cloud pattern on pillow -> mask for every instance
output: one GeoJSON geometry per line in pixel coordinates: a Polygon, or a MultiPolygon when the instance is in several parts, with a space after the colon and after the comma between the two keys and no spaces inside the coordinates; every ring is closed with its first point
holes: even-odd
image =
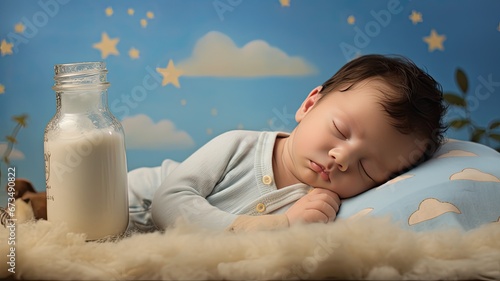
{"type": "Polygon", "coordinates": [[[353,219],[357,217],[369,215],[376,216],[389,216],[403,227],[416,231],[423,231],[454,227],[464,230],[469,230],[487,223],[500,223],[500,153],[484,145],[466,141],[448,140],[435,154],[432,158],[415,168],[391,180],[356,197],[344,200],[337,217],[341,219],[353,219]]]}

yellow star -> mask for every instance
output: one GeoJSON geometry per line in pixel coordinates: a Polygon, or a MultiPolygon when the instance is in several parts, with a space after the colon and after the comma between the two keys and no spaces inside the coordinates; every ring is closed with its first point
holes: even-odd
{"type": "Polygon", "coordinates": [[[424,37],[423,40],[424,41],[428,44],[428,51],[431,52],[435,50],[436,49],[438,49],[442,51],[444,50],[443,43],[446,40],[446,36],[442,35],[440,35],[433,29],[432,28],[431,33],[428,37],[424,37]]]}
{"type": "Polygon", "coordinates": [[[351,15],[347,18],[348,25],[349,24],[351,25],[355,23],[355,17],[351,15]]]}
{"type": "Polygon", "coordinates": [[[132,47],[129,51],[129,54],[130,58],[134,59],[138,59],[139,58],[139,54],[140,54],[139,50],[136,49],[132,47]]]}
{"type": "Polygon", "coordinates": [[[217,116],[218,114],[218,110],[216,108],[212,108],[211,111],[211,115],[213,116],[217,116]]]}
{"type": "Polygon", "coordinates": [[[413,9],[411,16],[410,14],[409,18],[412,22],[415,25],[420,22],[423,22],[422,15],[422,14],[414,10],[413,9]]]}
{"type": "Polygon", "coordinates": [[[130,16],[134,15],[135,12],[134,9],[130,8],[127,10],[127,12],[130,16]]]}
{"type": "Polygon", "coordinates": [[[95,43],[92,48],[99,49],[101,52],[101,56],[104,60],[107,56],[111,54],[114,55],[119,55],[119,53],[117,49],[116,48],[117,43],[119,42],[119,38],[115,38],[111,39],[108,36],[106,32],[103,32],[101,42],[95,43]]]}
{"type": "Polygon", "coordinates": [[[290,5],[290,1],[292,0],[279,0],[282,7],[289,7],[290,5]]]}
{"type": "Polygon", "coordinates": [[[23,33],[25,29],[25,27],[23,23],[17,23],[14,28],[14,31],[17,33],[23,33]]]}
{"type": "Polygon", "coordinates": [[[12,50],[13,44],[11,43],[7,43],[5,39],[1,41],[0,47],[0,51],[2,56],[6,55],[10,55],[13,54],[12,50]]]}
{"type": "Polygon", "coordinates": [[[113,11],[112,7],[109,7],[105,9],[105,13],[108,17],[113,15],[113,11]]]}
{"type": "Polygon", "coordinates": [[[149,10],[146,14],[147,18],[152,19],[154,18],[154,13],[150,11],[149,10]]]}
{"type": "Polygon", "coordinates": [[[143,28],[146,28],[147,26],[147,20],[146,19],[142,19],[141,18],[140,23],[143,28]]]}
{"type": "Polygon", "coordinates": [[[182,72],[181,70],[175,68],[174,64],[172,60],[170,60],[167,67],[165,68],[156,68],[156,71],[162,75],[163,76],[162,85],[162,86],[166,86],[167,84],[171,83],[178,88],[180,88],[180,85],[178,79],[181,76],[182,72]]]}
{"type": "Polygon", "coordinates": [[[5,86],[1,84],[0,85],[0,94],[4,94],[5,92],[5,86]]]}

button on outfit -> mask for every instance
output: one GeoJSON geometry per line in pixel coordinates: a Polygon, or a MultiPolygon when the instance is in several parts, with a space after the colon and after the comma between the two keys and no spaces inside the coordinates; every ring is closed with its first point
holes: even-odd
{"type": "Polygon", "coordinates": [[[260,213],[261,213],[265,212],[266,208],[266,207],[264,203],[260,203],[256,205],[256,211],[260,213]]]}
{"type": "Polygon", "coordinates": [[[267,175],[266,175],[262,177],[262,181],[265,185],[269,185],[272,184],[273,180],[271,176],[267,175]]]}

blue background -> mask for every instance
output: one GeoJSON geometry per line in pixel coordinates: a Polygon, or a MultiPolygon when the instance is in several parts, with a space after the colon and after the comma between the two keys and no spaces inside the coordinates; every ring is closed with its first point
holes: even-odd
{"type": "MultiPolygon", "coordinates": [[[[17,178],[26,178],[33,182],[37,190],[44,191],[43,130],[55,112],[55,95],[52,91],[54,64],[87,61],[105,61],[109,70],[108,79],[111,83],[108,99],[111,110],[124,125],[127,136],[128,169],[144,166],[158,166],[165,157],[181,161],[213,137],[228,130],[237,129],[290,131],[296,126],[293,115],[310,90],[321,84],[355,56],[372,53],[405,55],[426,70],[440,82],[446,92],[460,92],[455,80],[456,68],[464,69],[469,81],[468,95],[474,122],[483,126],[499,118],[500,92],[500,1],[433,1],[355,1],[285,0],[251,1],[247,0],[171,1],[75,1],[61,0],[19,1],[0,1],[0,40],[2,44],[0,62],[0,156],[8,143],[5,137],[11,134],[16,124],[11,117],[27,113],[27,127],[19,130],[13,152],[9,156],[11,166],[16,166],[17,178]],[[424,40],[433,30],[441,37],[440,48],[433,48],[424,40]],[[163,86],[164,78],[158,69],[168,69],[169,61],[178,72],[163,86]],[[116,42],[105,50],[95,46],[103,41],[104,34],[116,42]],[[206,60],[189,64],[199,53],[204,51],[206,60]],[[411,13],[421,15],[421,21],[412,22],[411,13]],[[286,66],[295,62],[283,73],[279,66],[286,66]],[[494,82],[488,87],[484,86],[483,80],[494,82]],[[216,72],[219,65],[225,66],[222,72],[216,72]],[[261,67],[270,60],[272,67],[261,67]],[[204,72],[199,72],[200,64],[206,68],[204,72]]],[[[468,131],[449,129],[448,137],[468,139],[468,131]]],[[[2,162],[1,197],[6,197],[5,190],[7,165],[2,162]]],[[[450,108],[447,120],[464,115],[462,110],[450,108]]],[[[499,143],[487,143],[493,147],[499,143]]]]}

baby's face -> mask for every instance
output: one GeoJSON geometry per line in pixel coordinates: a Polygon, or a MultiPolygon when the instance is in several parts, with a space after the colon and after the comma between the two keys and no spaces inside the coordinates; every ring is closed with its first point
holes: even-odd
{"type": "Polygon", "coordinates": [[[363,192],[388,180],[391,175],[405,168],[420,157],[424,151],[418,145],[414,134],[406,135],[401,133],[389,123],[389,117],[380,103],[381,89],[385,88],[383,82],[376,80],[367,80],[344,92],[337,91],[326,95],[319,101],[320,94],[314,89],[296,113],[296,118],[299,123],[290,136],[284,151],[287,168],[296,179],[313,187],[324,188],[334,191],[342,198],[350,197],[363,192]]]}

